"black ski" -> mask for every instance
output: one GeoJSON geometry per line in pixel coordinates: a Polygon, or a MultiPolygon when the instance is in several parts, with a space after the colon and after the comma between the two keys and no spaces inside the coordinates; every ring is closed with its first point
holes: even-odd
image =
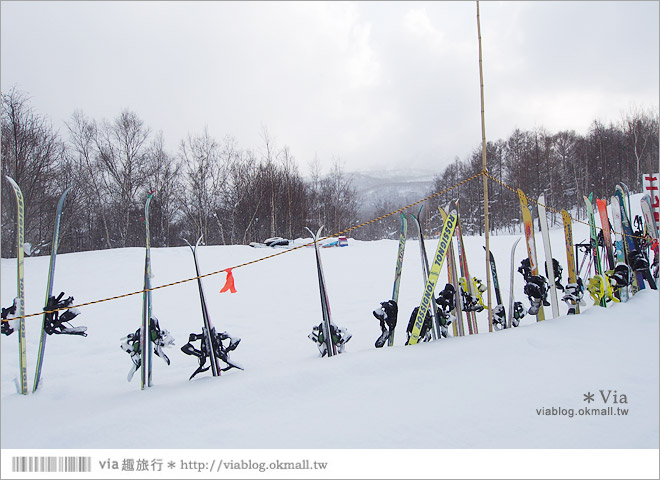
{"type": "Polygon", "coordinates": [[[201,350],[209,359],[211,371],[213,376],[219,376],[221,371],[216,354],[216,349],[213,347],[215,330],[212,326],[205,299],[198,263],[196,252],[197,248],[202,240],[202,236],[200,236],[194,247],[186,240],[184,240],[191,250],[194,260],[200,299],[203,322],[203,327],[201,336],[202,346],[201,350]],[[208,348],[203,348],[205,344],[208,348]]]}
{"type": "MultiPolygon", "coordinates": [[[[502,299],[499,284],[495,260],[491,251],[489,251],[489,261],[497,304],[493,309],[492,315],[494,326],[497,330],[506,328],[506,317],[505,308],[502,299]]],[[[484,250],[487,250],[484,245],[484,250]]]]}
{"type": "Polygon", "coordinates": [[[337,347],[332,340],[332,322],[325,280],[322,265],[318,241],[323,227],[322,225],[315,234],[308,228],[306,228],[312,236],[315,249],[317,272],[318,279],[323,321],[322,324],[322,333],[325,344],[325,351],[328,357],[330,357],[337,354],[337,347]]]}

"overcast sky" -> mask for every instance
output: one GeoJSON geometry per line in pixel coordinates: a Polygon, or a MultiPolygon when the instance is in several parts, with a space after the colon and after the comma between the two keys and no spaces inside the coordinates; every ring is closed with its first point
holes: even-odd
{"type": "MultiPolygon", "coordinates": [[[[135,111],[154,132],[161,131],[171,152],[187,134],[201,134],[205,127],[217,140],[231,134],[242,148],[260,149],[264,126],[278,146],[288,146],[304,173],[315,155],[323,163],[339,157],[347,170],[411,168],[439,171],[457,156],[464,159],[481,141],[476,2],[146,2],[1,2],[1,67],[2,93],[14,86],[30,95],[33,107],[65,135],[63,123],[78,108],[94,120],[113,119],[125,108],[135,111]]],[[[515,128],[530,129],[541,126],[552,132],[571,128],[585,134],[594,119],[614,123],[633,107],[658,109],[659,97],[659,2],[480,2],[483,49],[487,139],[506,138],[515,128]]]]}

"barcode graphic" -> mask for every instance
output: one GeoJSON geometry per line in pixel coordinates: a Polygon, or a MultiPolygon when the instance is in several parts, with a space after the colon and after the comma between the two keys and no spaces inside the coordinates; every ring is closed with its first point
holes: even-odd
{"type": "Polygon", "coordinates": [[[52,456],[19,456],[17,457],[12,457],[12,472],[91,472],[91,457],[77,456],[58,457],[52,456]]]}

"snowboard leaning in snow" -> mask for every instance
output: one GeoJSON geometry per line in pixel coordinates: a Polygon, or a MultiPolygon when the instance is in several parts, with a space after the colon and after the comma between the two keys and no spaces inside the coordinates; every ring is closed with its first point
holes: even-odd
{"type": "Polygon", "coordinates": [[[660,252],[658,224],[657,224],[653,210],[653,207],[650,195],[647,193],[642,196],[641,203],[642,212],[644,217],[647,228],[647,233],[650,238],[650,245],[651,249],[654,253],[654,256],[652,264],[652,270],[653,276],[657,281],[660,271],[660,252]]]}
{"type": "Polygon", "coordinates": [[[613,230],[615,234],[614,249],[616,259],[615,270],[619,273],[616,277],[616,291],[615,293],[622,302],[627,302],[629,298],[629,287],[632,282],[630,267],[627,265],[623,235],[623,230],[621,214],[621,208],[619,203],[619,199],[616,195],[611,197],[613,230]]]}
{"type": "MultiPolygon", "coordinates": [[[[399,291],[402,269],[404,255],[407,236],[407,218],[405,213],[402,211],[400,215],[401,219],[401,224],[398,249],[397,254],[397,258],[395,270],[395,277],[393,287],[392,300],[396,303],[398,303],[399,291]]],[[[394,330],[396,326],[396,322],[392,326],[388,336],[388,346],[393,346],[394,342],[394,330]]]]}
{"type": "Polygon", "coordinates": [[[546,261],[545,262],[548,281],[550,285],[551,303],[553,318],[559,317],[559,312],[557,290],[557,284],[555,280],[557,272],[555,272],[553,261],[546,210],[545,205],[545,199],[544,194],[541,194],[538,200],[538,211],[542,237],[546,261]]]}
{"type": "MultiPolygon", "coordinates": [[[[535,241],[531,210],[528,205],[527,197],[521,189],[517,190],[519,197],[523,221],[523,225],[527,248],[529,267],[529,275],[525,278],[526,282],[530,276],[533,276],[538,282],[544,278],[539,275],[535,241]]],[[[537,321],[541,321],[545,319],[542,300],[540,299],[535,299],[529,312],[536,315],[537,321]]],[[[527,291],[529,283],[524,287],[527,291]]]]}
{"type": "Polygon", "coordinates": [[[624,192],[620,185],[617,185],[615,194],[618,198],[621,209],[621,216],[624,240],[624,246],[626,250],[626,254],[627,262],[634,272],[637,284],[637,288],[641,289],[645,288],[644,282],[648,283],[649,287],[657,290],[657,286],[649,268],[649,262],[645,257],[639,245],[638,239],[633,233],[629,217],[624,206],[624,200],[623,196],[624,192]]]}
{"type": "Polygon", "coordinates": [[[583,196],[587,209],[588,217],[590,228],[590,237],[591,253],[593,257],[594,273],[593,277],[589,280],[587,288],[596,302],[596,304],[606,308],[607,302],[605,292],[607,290],[606,281],[608,285],[610,283],[605,276],[600,257],[598,237],[595,222],[595,214],[593,206],[593,193],[588,196],[583,196]]]}
{"type": "Polygon", "coordinates": [[[580,305],[585,303],[582,300],[584,287],[581,280],[577,275],[575,260],[574,245],[572,231],[572,220],[568,212],[562,208],[561,213],[563,221],[566,250],[568,283],[565,288],[564,295],[562,299],[568,306],[568,314],[580,314],[580,305]]]}
{"type": "MultiPolygon", "coordinates": [[[[17,224],[16,228],[17,234],[17,296],[14,302],[15,310],[15,316],[22,317],[25,313],[24,278],[24,202],[21,190],[17,183],[11,177],[5,176],[11,185],[15,194],[17,207],[17,224]]],[[[19,362],[20,376],[20,394],[28,395],[27,372],[26,338],[25,335],[25,319],[21,317],[18,321],[19,362]]]]}
{"type": "Polygon", "coordinates": [[[432,266],[431,266],[420,305],[414,323],[410,338],[408,340],[408,344],[415,344],[419,341],[422,328],[426,315],[430,308],[436,311],[434,293],[436,283],[449,247],[451,238],[457,225],[458,217],[456,209],[452,209],[441,231],[440,238],[432,266]]]}
{"type": "Polygon", "coordinates": [[[634,266],[639,257],[636,253],[636,246],[632,237],[632,228],[630,224],[630,216],[629,193],[625,184],[621,183],[615,186],[615,194],[613,198],[616,198],[619,205],[619,218],[621,229],[626,263],[631,269],[631,279],[630,292],[633,296],[637,291],[645,288],[643,275],[640,271],[636,271],[634,266]],[[626,191],[629,194],[626,196],[626,191]]]}
{"type": "Polygon", "coordinates": [[[610,224],[607,212],[607,203],[605,199],[596,198],[596,206],[600,217],[604,244],[608,270],[612,270],[615,268],[615,264],[610,224]]]}

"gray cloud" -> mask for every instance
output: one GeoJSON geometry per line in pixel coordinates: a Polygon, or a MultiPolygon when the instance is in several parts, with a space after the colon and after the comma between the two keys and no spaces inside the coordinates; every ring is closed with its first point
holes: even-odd
{"type": "MultiPolygon", "coordinates": [[[[170,150],[189,133],[201,133],[205,126],[216,139],[232,134],[243,148],[259,148],[262,125],[267,127],[280,146],[288,145],[302,168],[316,156],[323,162],[339,156],[348,170],[406,167],[440,170],[457,155],[463,158],[481,143],[480,113],[475,2],[257,2],[2,2],[2,89],[15,85],[31,94],[34,107],[60,127],[77,107],[94,119],[113,118],[125,107],[136,111],[154,131],[162,130],[170,150]]],[[[571,128],[584,133],[592,120],[615,121],[632,105],[658,108],[658,2],[481,2],[486,98],[486,131],[489,139],[505,138],[515,128],[532,128],[541,124],[551,131],[571,128]]]]}

